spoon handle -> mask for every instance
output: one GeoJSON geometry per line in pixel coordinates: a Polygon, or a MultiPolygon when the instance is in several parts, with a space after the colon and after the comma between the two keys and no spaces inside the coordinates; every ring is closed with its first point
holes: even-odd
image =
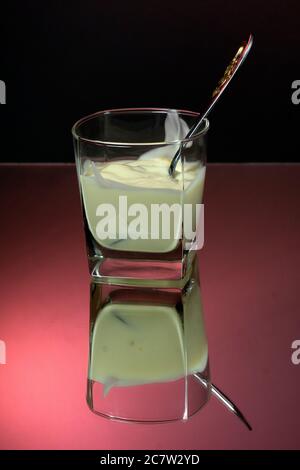
{"type": "MultiPolygon", "coordinates": [[[[252,46],[253,42],[253,37],[251,33],[248,40],[249,41],[244,41],[240,47],[232,60],[226,69],[222,77],[214,91],[213,91],[211,99],[205,111],[191,128],[184,139],[188,139],[194,135],[199,129],[203,121],[218,100],[221,95],[247,56],[252,46]]],[[[171,162],[169,169],[169,175],[173,176],[178,162],[180,158],[181,152],[181,146],[174,156],[171,162]]]]}
{"type": "MultiPolygon", "coordinates": [[[[211,391],[214,396],[234,414],[240,419],[247,428],[247,429],[251,431],[252,429],[251,425],[249,423],[242,413],[234,403],[216,386],[213,384],[211,384],[211,391]]],[[[194,376],[203,386],[207,387],[208,385],[207,381],[204,378],[197,374],[194,374],[194,376]]]]}

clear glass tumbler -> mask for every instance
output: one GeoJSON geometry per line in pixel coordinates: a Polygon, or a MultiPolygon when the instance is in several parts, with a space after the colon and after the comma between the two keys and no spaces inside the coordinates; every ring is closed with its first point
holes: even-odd
{"type": "Polygon", "coordinates": [[[210,384],[207,343],[204,326],[198,273],[197,252],[202,244],[203,220],[202,199],[204,186],[206,155],[205,139],[209,124],[206,119],[198,133],[188,140],[185,135],[198,117],[197,113],[167,109],[138,109],[103,110],[77,122],[72,128],[83,214],[91,283],[90,322],[90,345],[87,402],[94,412],[109,418],[140,422],[160,422],[186,419],[200,409],[210,397],[210,384]],[[168,171],[172,158],[178,150],[181,157],[173,176],[168,171]]]}

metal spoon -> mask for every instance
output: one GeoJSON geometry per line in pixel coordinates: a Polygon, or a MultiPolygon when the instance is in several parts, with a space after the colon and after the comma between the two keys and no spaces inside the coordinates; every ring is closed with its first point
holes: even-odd
{"type": "MultiPolygon", "coordinates": [[[[245,59],[249,52],[253,43],[253,37],[251,33],[248,40],[248,41],[243,42],[239,49],[229,65],[226,69],[222,78],[218,83],[207,106],[206,105],[206,110],[199,118],[189,131],[185,138],[187,139],[193,136],[199,129],[205,118],[211,110],[220,97],[223,92],[238,69],[245,59]]],[[[173,177],[176,169],[177,164],[180,158],[182,146],[182,144],[172,159],[169,169],[169,175],[173,177]]]]}
{"type": "MultiPolygon", "coordinates": [[[[251,431],[252,427],[251,426],[242,413],[238,408],[224,393],[220,391],[220,389],[213,384],[211,384],[211,391],[214,396],[234,414],[240,419],[247,428],[247,429],[251,431]]],[[[194,376],[203,386],[207,387],[208,383],[204,378],[197,374],[194,374],[194,376]]]]}

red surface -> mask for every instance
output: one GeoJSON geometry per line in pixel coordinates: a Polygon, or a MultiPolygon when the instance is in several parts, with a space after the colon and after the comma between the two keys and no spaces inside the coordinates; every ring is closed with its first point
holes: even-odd
{"type": "Polygon", "coordinates": [[[253,425],[254,431],[248,432],[236,418],[214,399],[187,423],[155,425],[138,425],[110,422],[92,414],[85,403],[89,318],[88,309],[89,283],[75,170],[72,165],[0,166],[1,190],[1,263],[0,340],[5,341],[7,349],[7,365],[0,364],[0,449],[193,449],[300,448],[300,365],[296,366],[291,363],[291,343],[300,337],[299,249],[300,231],[300,165],[213,165],[208,168],[205,202],[205,245],[199,258],[213,381],[238,404],[253,425]]]}

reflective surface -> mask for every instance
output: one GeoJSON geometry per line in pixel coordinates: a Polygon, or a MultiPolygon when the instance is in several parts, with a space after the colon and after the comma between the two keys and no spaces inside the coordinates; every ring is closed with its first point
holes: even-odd
{"type": "Polygon", "coordinates": [[[206,197],[209,204],[206,213],[206,244],[200,256],[202,275],[201,283],[213,381],[239,406],[254,427],[251,433],[214,398],[188,421],[154,426],[118,423],[100,419],[88,410],[85,399],[88,350],[89,321],[87,313],[89,298],[89,278],[85,255],[75,165],[1,165],[0,205],[6,221],[1,228],[2,255],[0,337],[6,343],[7,363],[0,366],[0,448],[5,449],[182,449],[290,449],[299,447],[300,433],[297,409],[300,393],[300,369],[291,362],[291,341],[298,339],[300,302],[298,290],[300,219],[294,215],[298,213],[300,167],[296,165],[207,165],[206,197]],[[17,252],[19,261],[11,261],[17,252]],[[226,199],[226,214],[223,204],[226,199]]]}

